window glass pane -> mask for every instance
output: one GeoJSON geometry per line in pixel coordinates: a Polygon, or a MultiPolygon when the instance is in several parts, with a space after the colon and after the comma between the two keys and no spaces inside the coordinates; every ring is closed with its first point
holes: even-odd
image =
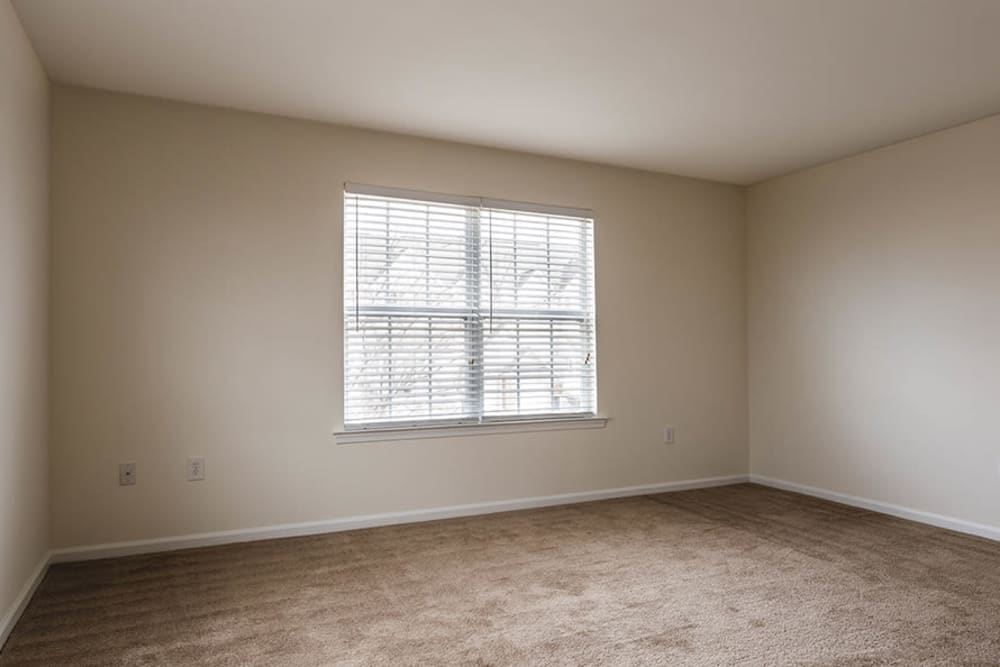
{"type": "Polygon", "coordinates": [[[359,328],[347,331],[348,351],[345,407],[350,422],[371,423],[404,421],[413,422],[438,419],[458,419],[468,414],[467,398],[472,388],[468,370],[466,325],[463,318],[423,317],[405,315],[369,316],[361,315],[359,328]]]}
{"type": "Polygon", "coordinates": [[[475,286],[471,281],[469,255],[478,252],[469,228],[475,224],[478,212],[459,207],[360,197],[355,197],[355,203],[348,202],[348,215],[356,214],[356,220],[345,225],[345,258],[359,291],[354,297],[364,306],[396,306],[408,308],[464,306],[472,308],[475,295],[467,293],[475,286]]]}
{"type": "Polygon", "coordinates": [[[483,303],[491,303],[493,310],[518,309],[588,311],[592,297],[590,281],[591,273],[590,223],[579,220],[487,209],[483,214],[484,269],[492,278],[481,286],[483,303]]]}
{"type": "Polygon", "coordinates": [[[592,357],[590,350],[592,338],[589,323],[577,321],[511,317],[495,319],[485,330],[484,363],[484,412],[489,417],[558,414],[575,414],[592,412],[592,357]]]}

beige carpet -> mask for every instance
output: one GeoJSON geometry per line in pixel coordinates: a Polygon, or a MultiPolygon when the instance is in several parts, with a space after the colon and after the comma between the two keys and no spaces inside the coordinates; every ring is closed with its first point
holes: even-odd
{"type": "Polygon", "coordinates": [[[749,485],[736,486],[429,523],[58,566],[52,568],[0,657],[1,665],[527,665],[1000,665],[1000,545],[809,498],[749,485]]]}

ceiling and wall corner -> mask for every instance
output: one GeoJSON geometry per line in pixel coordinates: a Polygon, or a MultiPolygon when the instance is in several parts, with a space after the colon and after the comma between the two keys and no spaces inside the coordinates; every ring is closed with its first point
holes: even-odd
{"type": "Polygon", "coordinates": [[[125,0],[14,0],[23,22],[54,82],[309,119],[744,184],[979,118],[1000,111],[1000,89],[995,85],[1000,53],[1000,4],[994,0],[931,1],[923,0],[672,0],[548,0],[434,0],[353,2],[324,0],[172,0],[166,3],[125,0]]]}

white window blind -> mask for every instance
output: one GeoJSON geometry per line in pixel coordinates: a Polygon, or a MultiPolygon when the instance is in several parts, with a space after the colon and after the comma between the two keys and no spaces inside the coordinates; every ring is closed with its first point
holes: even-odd
{"type": "Polygon", "coordinates": [[[345,192],[345,429],[493,422],[544,417],[593,416],[596,408],[593,258],[593,222],[590,212],[463,197],[454,197],[349,185],[345,192]]]}

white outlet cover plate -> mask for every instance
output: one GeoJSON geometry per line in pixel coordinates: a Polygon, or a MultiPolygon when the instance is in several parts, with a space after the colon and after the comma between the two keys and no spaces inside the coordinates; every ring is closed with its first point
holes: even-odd
{"type": "Polygon", "coordinates": [[[205,479],[205,461],[204,457],[189,457],[187,460],[187,481],[200,481],[205,479]]]}

